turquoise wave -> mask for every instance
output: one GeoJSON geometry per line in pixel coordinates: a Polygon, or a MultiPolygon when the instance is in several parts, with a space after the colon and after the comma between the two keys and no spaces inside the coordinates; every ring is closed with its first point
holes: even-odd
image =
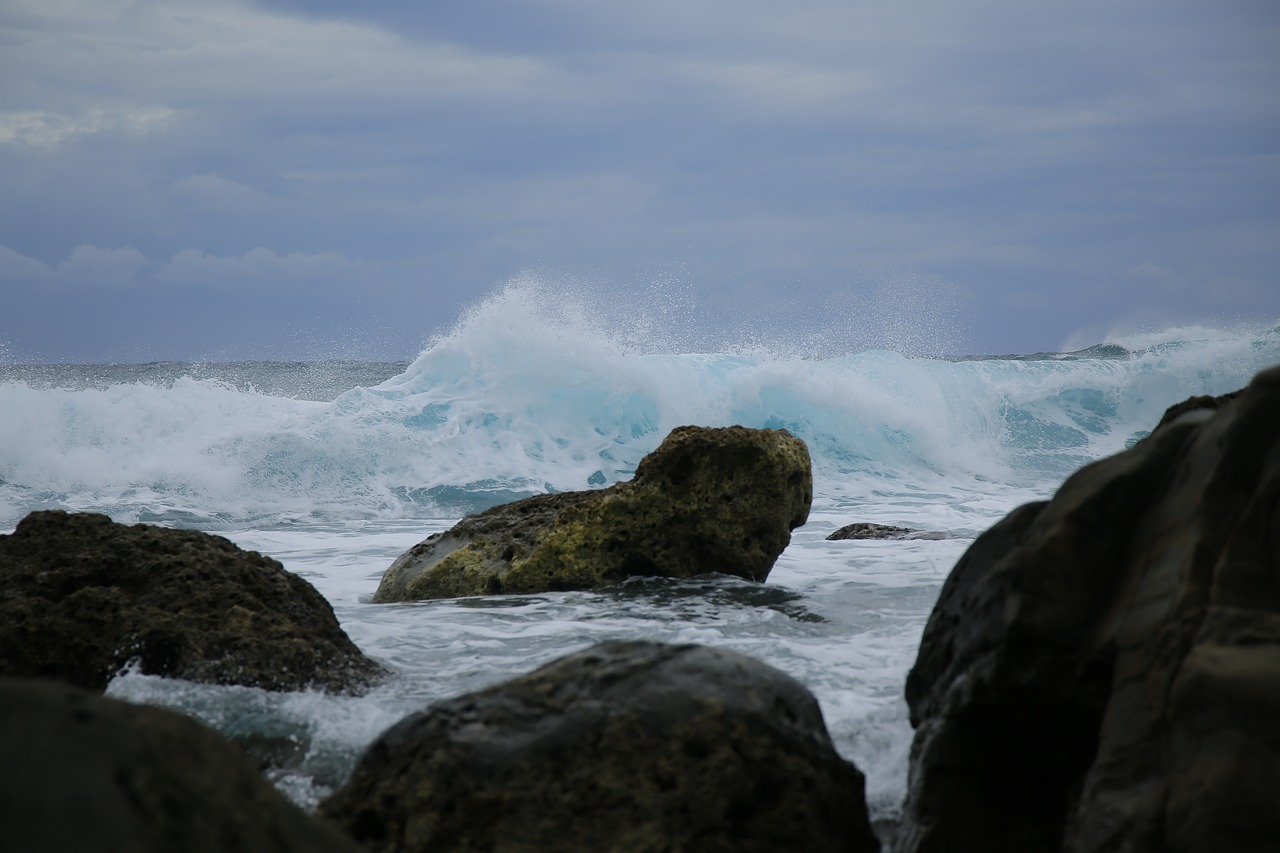
{"type": "Polygon", "coordinates": [[[65,382],[55,385],[0,381],[0,527],[9,527],[30,509],[51,506],[106,510],[119,517],[205,526],[323,521],[329,519],[455,516],[531,493],[602,486],[630,476],[639,460],[675,426],[690,423],[788,429],[810,445],[819,501],[879,489],[891,494],[981,481],[1028,487],[1056,482],[1077,467],[1141,439],[1169,405],[1194,394],[1225,394],[1280,359],[1280,330],[1178,330],[1074,352],[962,359],[912,358],[884,350],[817,358],[757,349],[712,353],[652,352],[576,318],[548,318],[509,297],[484,304],[391,379],[351,388],[329,402],[258,391],[251,377],[233,384],[197,371],[156,383],[137,380],[136,370],[120,381],[65,382]]]}

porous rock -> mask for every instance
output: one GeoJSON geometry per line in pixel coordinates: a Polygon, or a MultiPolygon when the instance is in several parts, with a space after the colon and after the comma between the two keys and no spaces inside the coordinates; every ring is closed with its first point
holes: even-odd
{"type": "Polygon", "coordinates": [[[202,724],[168,710],[130,705],[77,688],[47,681],[0,679],[0,849],[14,853],[135,851],[139,853],[219,853],[234,850],[274,853],[355,853],[359,848],[336,829],[304,814],[264,780],[239,750],[202,724]]]}
{"type": "Polygon", "coordinates": [[[348,783],[322,804],[319,811],[373,851],[483,850],[598,851],[875,851],[880,848],[868,825],[862,774],[834,751],[815,700],[801,684],[765,664],[727,650],[644,642],[609,642],[561,659],[524,676],[435,705],[396,724],[367,750],[348,783]]]}
{"type": "Polygon", "coordinates": [[[632,480],[599,490],[540,495],[489,509],[419,543],[395,561],[382,578],[373,600],[377,602],[599,588],[633,576],[689,577],[717,572],[762,582],[789,541],[791,531],[806,521],[812,498],[811,464],[805,443],[784,430],[684,426],[674,430],[655,451],[641,461],[632,480]]]}
{"type": "Polygon", "coordinates": [[[976,540],[949,576],[929,621],[906,690],[915,735],[906,812],[896,848],[901,853],[936,851],[1075,851],[1268,851],[1280,836],[1280,480],[1280,367],[1260,373],[1242,394],[1177,411],[1134,448],[1081,469],[1050,500],[1021,507],[976,540]]]}
{"type": "Polygon", "coordinates": [[[113,523],[105,514],[35,511],[21,521],[13,534],[0,538],[0,675],[57,679],[100,691],[123,666],[136,658],[142,672],[202,682],[245,685],[274,690],[295,690],[313,686],[333,691],[358,690],[383,675],[382,667],[362,654],[341,629],[330,605],[311,585],[261,553],[242,550],[224,538],[195,531],[113,523]]]}

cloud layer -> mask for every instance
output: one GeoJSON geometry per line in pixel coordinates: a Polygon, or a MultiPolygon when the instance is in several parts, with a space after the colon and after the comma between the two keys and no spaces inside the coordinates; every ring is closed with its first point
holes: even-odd
{"type": "Polygon", "coordinates": [[[647,280],[679,271],[715,323],[804,322],[804,314],[857,303],[905,276],[942,282],[963,304],[949,347],[982,352],[1053,349],[1077,333],[1127,322],[1280,320],[1280,117],[1273,94],[1280,89],[1280,13],[1270,2],[1170,0],[1042,6],[992,0],[909,4],[665,2],[617,7],[573,0],[513,0],[495,3],[159,2],[13,0],[0,13],[0,244],[0,288],[11,310],[0,313],[0,342],[21,358],[190,358],[243,345],[245,327],[259,352],[282,356],[298,348],[293,338],[268,347],[272,327],[366,337],[373,357],[410,357],[423,338],[484,292],[527,269],[558,271],[624,297],[647,280]],[[94,328],[108,290],[129,304],[112,335],[94,328]]]}

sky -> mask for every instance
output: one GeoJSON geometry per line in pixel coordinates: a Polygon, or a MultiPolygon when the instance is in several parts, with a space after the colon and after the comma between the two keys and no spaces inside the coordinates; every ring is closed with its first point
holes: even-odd
{"type": "Polygon", "coordinates": [[[0,0],[0,362],[330,358],[409,359],[478,300],[522,280],[620,309],[652,301],[693,337],[765,339],[824,329],[831,346],[990,354],[1081,348],[1126,330],[1280,323],[1280,5],[1271,0],[1083,0],[1067,3],[846,0],[653,0],[642,5],[558,0],[307,2],[301,0],[0,0]]]}

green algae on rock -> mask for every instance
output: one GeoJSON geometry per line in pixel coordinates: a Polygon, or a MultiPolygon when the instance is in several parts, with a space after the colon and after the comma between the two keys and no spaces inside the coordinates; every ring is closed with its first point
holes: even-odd
{"type": "Polygon", "coordinates": [[[612,584],[631,576],[687,577],[718,572],[763,582],[790,538],[790,532],[806,521],[812,499],[811,464],[806,444],[785,430],[685,426],[674,429],[657,449],[641,461],[632,480],[599,490],[540,495],[497,507],[464,519],[447,532],[432,535],[397,559],[384,575],[373,600],[383,602],[595,588],[612,584]]]}

